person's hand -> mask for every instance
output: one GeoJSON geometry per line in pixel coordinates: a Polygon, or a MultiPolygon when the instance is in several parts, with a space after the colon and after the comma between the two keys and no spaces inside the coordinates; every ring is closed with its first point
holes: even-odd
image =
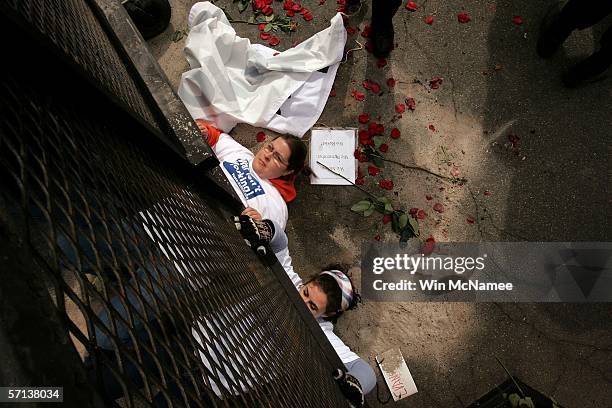
{"type": "Polygon", "coordinates": [[[202,119],[195,119],[195,121],[202,135],[205,140],[208,140],[208,130],[206,126],[206,125],[208,122],[202,119]]]}
{"type": "Polygon", "coordinates": [[[269,220],[256,220],[246,215],[242,215],[234,217],[234,222],[236,227],[240,232],[247,244],[248,245],[262,255],[266,255],[266,250],[265,246],[271,242],[275,232],[274,224],[269,220]]]}
{"type": "Polygon", "coordinates": [[[254,219],[254,220],[261,221],[263,218],[259,212],[255,209],[250,207],[247,207],[246,209],[242,211],[241,215],[245,215],[254,219]]]}
{"type": "Polygon", "coordinates": [[[339,386],[344,397],[348,400],[350,407],[355,408],[361,408],[364,404],[364,397],[362,388],[358,380],[352,375],[340,369],[336,369],[332,375],[339,386]]]}

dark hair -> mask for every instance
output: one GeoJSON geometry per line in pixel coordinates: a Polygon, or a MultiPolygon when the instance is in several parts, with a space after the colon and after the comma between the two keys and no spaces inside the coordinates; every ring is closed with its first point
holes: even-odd
{"type": "Polygon", "coordinates": [[[305,167],[305,163],[307,156],[307,146],[301,139],[296,137],[297,136],[283,134],[285,135],[280,135],[276,138],[282,138],[287,144],[291,152],[288,162],[288,166],[287,169],[293,171],[294,175],[300,173],[305,167]]]}
{"type": "MultiPolygon", "coordinates": [[[[340,311],[342,299],[342,295],[340,287],[334,278],[327,274],[321,275],[319,272],[309,278],[304,284],[313,283],[317,284],[326,295],[327,297],[327,305],[325,313],[331,315],[323,318],[334,323],[342,315],[343,311],[340,311]]],[[[348,268],[343,265],[337,264],[331,264],[321,269],[321,272],[325,271],[336,270],[343,272],[350,279],[353,290],[353,299],[347,310],[351,310],[356,308],[361,299],[350,277],[347,272],[348,268]]]]}

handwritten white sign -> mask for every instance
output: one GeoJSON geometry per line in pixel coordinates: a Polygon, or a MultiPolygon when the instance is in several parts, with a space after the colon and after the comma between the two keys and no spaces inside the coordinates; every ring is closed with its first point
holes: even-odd
{"type": "Polygon", "coordinates": [[[407,366],[400,349],[390,349],[375,358],[382,372],[386,383],[395,402],[418,392],[416,385],[407,366]]]}
{"type": "Polygon", "coordinates": [[[340,129],[316,128],[311,130],[310,153],[310,166],[313,172],[311,176],[311,184],[338,185],[349,185],[355,182],[356,176],[356,160],[354,156],[354,151],[356,147],[356,138],[355,129],[340,129]],[[340,177],[319,164],[319,162],[338,173],[344,177],[340,177]]]}

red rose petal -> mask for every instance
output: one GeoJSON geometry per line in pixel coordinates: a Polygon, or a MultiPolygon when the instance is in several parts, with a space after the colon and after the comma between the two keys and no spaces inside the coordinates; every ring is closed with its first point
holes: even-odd
{"type": "Polygon", "coordinates": [[[460,173],[460,171],[458,167],[457,166],[453,166],[450,171],[450,174],[454,177],[458,177],[460,173]]]}
{"type": "Polygon", "coordinates": [[[280,39],[278,37],[274,36],[272,36],[269,41],[268,44],[268,45],[273,46],[275,46],[279,44],[280,43],[280,39]]]}
{"type": "Polygon", "coordinates": [[[428,256],[432,253],[435,247],[435,239],[431,236],[427,238],[423,246],[421,251],[423,255],[428,256]]]}
{"type": "Polygon", "coordinates": [[[387,83],[387,86],[391,88],[396,86],[396,80],[393,78],[389,78],[386,83],[387,83]]]}
{"type": "Polygon", "coordinates": [[[392,221],[392,216],[390,214],[386,214],[384,215],[382,220],[383,224],[387,224],[392,221]]]}
{"type": "Polygon", "coordinates": [[[419,209],[416,214],[417,218],[420,219],[425,219],[427,217],[427,213],[423,210],[419,209]]]}
{"type": "Polygon", "coordinates": [[[379,123],[377,124],[376,125],[376,133],[379,134],[383,134],[385,129],[383,125],[379,123]]]}
{"type": "Polygon", "coordinates": [[[430,88],[433,89],[439,89],[443,81],[443,78],[439,77],[433,77],[429,82],[430,88]]]}
{"type": "Polygon", "coordinates": [[[370,25],[366,25],[363,29],[361,33],[361,36],[365,38],[369,38],[369,37],[371,33],[371,27],[370,25]]]}
{"type": "Polygon", "coordinates": [[[379,174],[381,169],[375,166],[368,166],[368,174],[371,176],[375,176],[379,174]]]}
{"type": "Polygon", "coordinates": [[[359,115],[358,118],[359,123],[365,124],[369,122],[370,118],[368,114],[367,113],[363,113],[359,115]]]}
{"type": "Polygon", "coordinates": [[[380,152],[385,153],[388,151],[389,147],[387,144],[381,144],[379,148],[380,152]]]}
{"type": "Polygon", "coordinates": [[[518,15],[517,15],[513,17],[512,20],[515,25],[521,25],[523,24],[523,20],[522,16],[518,15]]]}
{"type": "Polygon", "coordinates": [[[337,94],[336,95],[336,91],[335,89],[331,89],[329,96],[331,97],[335,97],[337,94]]]}
{"type": "Polygon", "coordinates": [[[381,86],[377,83],[375,82],[371,82],[370,85],[370,90],[374,93],[378,94],[381,90],[381,86]]]}
{"type": "Polygon", "coordinates": [[[416,217],[417,213],[418,213],[419,209],[415,207],[414,207],[409,210],[409,215],[414,216],[416,217]]]}
{"type": "Polygon", "coordinates": [[[400,114],[405,112],[406,106],[404,104],[400,103],[395,105],[395,111],[400,114]]]}
{"type": "Polygon", "coordinates": [[[305,14],[304,13],[303,17],[305,21],[309,21],[313,20],[313,16],[309,13],[305,14]]]}
{"type": "Polygon", "coordinates": [[[266,139],[266,135],[265,133],[260,131],[256,134],[256,138],[257,142],[262,142],[266,139]]]}
{"type": "Polygon", "coordinates": [[[295,14],[296,13],[292,10],[288,10],[287,9],[286,14],[289,17],[293,17],[295,14]]]}
{"type": "Polygon", "coordinates": [[[491,191],[487,190],[485,190],[483,194],[486,196],[490,196],[492,195],[491,191]]]}
{"type": "Polygon", "coordinates": [[[444,206],[440,203],[435,203],[433,207],[434,211],[438,212],[439,213],[443,213],[445,210],[444,206]]]}
{"type": "Polygon", "coordinates": [[[466,220],[467,223],[470,224],[474,224],[475,222],[474,218],[470,217],[469,216],[466,220]]]}
{"type": "Polygon", "coordinates": [[[435,126],[433,124],[429,124],[428,129],[434,132],[436,131],[435,126]]]}
{"type": "Polygon", "coordinates": [[[429,25],[432,25],[434,21],[434,20],[433,16],[429,15],[424,17],[424,22],[429,25]]]}
{"type": "Polygon", "coordinates": [[[300,14],[304,15],[309,14],[310,14],[310,12],[307,8],[303,7],[300,11],[300,14]]]}
{"type": "Polygon", "coordinates": [[[418,5],[413,1],[408,1],[405,7],[408,10],[413,12],[417,10],[418,9],[418,5]]]}
{"type": "Polygon", "coordinates": [[[362,87],[363,85],[364,89],[369,90],[371,89],[371,85],[370,81],[366,79],[362,83],[362,87]]]}
{"type": "Polygon", "coordinates": [[[293,4],[292,6],[292,10],[298,12],[303,8],[298,4],[293,4]]]}
{"type": "Polygon", "coordinates": [[[266,24],[267,23],[260,23],[258,26],[259,31],[264,31],[266,24]]]}
{"type": "Polygon", "coordinates": [[[271,35],[272,34],[268,33],[261,32],[260,35],[259,35],[262,40],[266,40],[270,39],[271,35]]]}
{"type": "Polygon", "coordinates": [[[387,65],[387,60],[385,58],[381,58],[377,60],[377,67],[380,68],[381,68],[387,65]]]}
{"type": "Polygon", "coordinates": [[[358,91],[354,90],[351,93],[351,94],[355,99],[359,101],[363,101],[365,98],[365,94],[362,93],[358,91]]]}
{"type": "Polygon", "coordinates": [[[391,138],[396,139],[400,138],[401,134],[400,130],[396,128],[393,128],[391,131],[390,136],[391,138]]]}
{"type": "Polygon", "coordinates": [[[410,97],[407,97],[405,100],[408,110],[409,109],[412,111],[414,111],[416,106],[416,102],[414,98],[410,97]]]}
{"type": "Polygon", "coordinates": [[[374,236],[374,240],[379,241],[381,241],[381,237],[380,234],[376,234],[378,235],[374,236]]]}
{"type": "Polygon", "coordinates": [[[426,195],[425,197],[427,201],[428,199],[428,201],[433,199],[434,198],[430,195],[426,195]]]}
{"type": "Polygon", "coordinates": [[[467,13],[463,12],[458,14],[457,15],[458,22],[463,24],[467,23],[471,21],[471,17],[467,13]]]}
{"type": "Polygon", "coordinates": [[[350,27],[350,26],[346,28],[347,33],[350,35],[352,35],[356,33],[357,31],[354,27],[350,27]]]}
{"type": "Polygon", "coordinates": [[[266,5],[261,9],[262,13],[266,16],[270,16],[269,15],[273,14],[273,10],[270,6],[266,5]]]}

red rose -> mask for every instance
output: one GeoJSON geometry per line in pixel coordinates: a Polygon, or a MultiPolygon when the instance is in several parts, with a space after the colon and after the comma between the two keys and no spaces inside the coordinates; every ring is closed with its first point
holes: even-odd
{"type": "Polygon", "coordinates": [[[375,166],[368,166],[368,172],[370,176],[375,176],[379,174],[381,169],[375,166]]]}
{"type": "Polygon", "coordinates": [[[379,148],[380,152],[385,153],[388,151],[389,147],[387,144],[381,144],[379,148]]]}
{"type": "Polygon", "coordinates": [[[516,16],[514,16],[512,20],[515,25],[521,25],[523,24],[523,20],[522,16],[518,15],[516,16]]]}
{"type": "Polygon", "coordinates": [[[396,86],[396,80],[393,78],[389,78],[386,83],[387,83],[387,86],[391,88],[396,86]]]}
{"type": "Polygon", "coordinates": [[[356,178],[355,184],[359,185],[363,185],[364,183],[364,179],[363,177],[360,177],[356,178]]]}
{"type": "Polygon", "coordinates": [[[288,10],[287,9],[286,14],[289,17],[293,17],[295,14],[296,13],[292,10],[288,10]]]}
{"type": "Polygon", "coordinates": [[[405,112],[406,107],[405,106],[404,104],[400,103],[395,105],[395,111],[400,114],[405,112]]]}
{"type": "Polygon", "coordinates": [[[415,207],[414,207],[409,210],[409,215],[414,216],[412,217],[416,217],[417,213],[418,213],[419,209],[415,207]]]}
{"type": "Polygon", "coordinates": [[[260,131],[256,134],[256,138],[257,142],[262,142],[266,139],[266,135],[265,133],[260,131]]]}
{"type": "Polygon", "coordinates": [[[416,214],[418,219],[425,219],[427,217],[427,213],[423,210],[418,210],[417,214],[416,214]]]}
{"type": "Polygon", "coordinates": [[[438,212],[439,213],[443,213],[445,210],[444,206],[440,203],[435,203],[433,207],[434,211],[438,212]]]}
{"type": "Polygon", "coordinates": [[[267,23],[260,23],[258,26],[259,31],[264,31],[266,24],[267,23]]]}
{"type": "Polygon", "coordinates": [[[270,6],[266,5],[261,9],[261,10],[264,15],[268,16],[272,14],[273,13],[273,9],[270,6]]]}
{"type": "Polygon", "coordinates": [[[386,214],[384,215],[382,220],[383,224],[387,224],[392,221],[392,216],[390,214],[386,214]]]}
{"type": "Polygon", "coordinates": [[[400,138],[401,134],[400,130],[396,128],[393,128],[391,131],[390,136],[391,138],[396,139],[400,138]]]}
{"type": "Polygon", "coordinates": [[[424,22],[429,25],[432,25],[434,21],[434,20],[433,16],[429,15],[424,17],[424,22]]]}
{"type": "Polygon", "coordinates": [[[312,14],[308,13],[304,13],[306,14],[303,14],[303,17],[305,21],[309,21],[313,20],[313,18],[312,14]]]}
{"type": "Polygon", "coordinates": [[[367,113],[363,113],[359,115],[358,118],[359,123],[364,124],[368,123],[370,119],[369,115],[367,113]]]}
{"type": "Polygon", "coordinates": [[[273,46],[275,46],[279,44],[280,43],[280,39],[278,37],[274,36],[272,36],[269,41],[268,44],[268,45],[273,46]]]}
{"type": "Polygon", "coordinates": [[[388,190],[392,190],[394,186],[394,185],[392,180],[384,179],[379,181],[379,186],[383,189],[388,190]]]}

